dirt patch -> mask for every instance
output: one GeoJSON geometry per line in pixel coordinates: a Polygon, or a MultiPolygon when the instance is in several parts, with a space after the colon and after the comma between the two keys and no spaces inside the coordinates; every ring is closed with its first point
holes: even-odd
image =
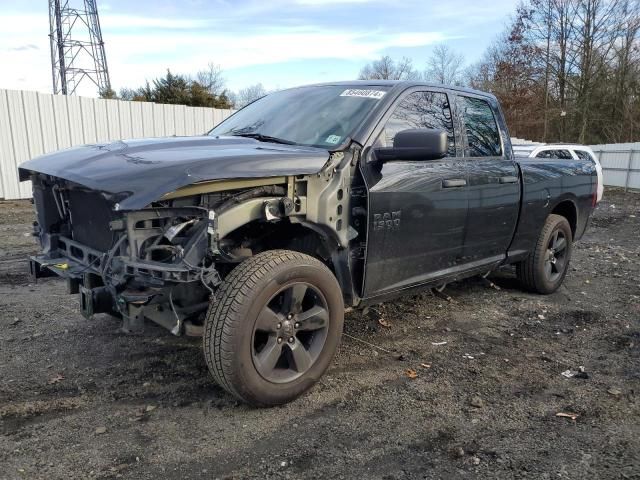
{"type": "Polygon", "coordinates": [[[236,478],[367,478],[394,479],[433,478],[639,478],[640,448],[640,194],[607,191],[585,238],[575,246],[572,268],[563,287],[550,297],[521,293],[510,268],[496,272],[490,278],[500,290],[477,278],[448,286],[445,298],[427,293],[374,307],[365,315],[355,312],[347,316],[343,343],[331,369],[308,395],[289,405],[262,411],[240,405],[209,379],[199,341],[174,337],[151,324],[142,336],[127,336],[118,332],[119,321],[105,315],[89,321],[78,314],[77,297],[65,295],[64,281],[46,278],[33,285],[26,273],[25,255],[36,250],[30,233],[33,212],[28,202],[0,203],[0,473],[1,478],[236,478]],[[585,374],[568,378],[561,373],[568,370],[585,374]],[[416,370],[416,379],[406,376],[407,369],[416,370]],[[557,413],[574,414],[575,420],[557,413]]]}

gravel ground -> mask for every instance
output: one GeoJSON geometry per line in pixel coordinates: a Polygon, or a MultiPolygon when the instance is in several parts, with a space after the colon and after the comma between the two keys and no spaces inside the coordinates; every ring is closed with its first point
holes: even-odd
{"type": "Polygon", "coordinates": [[[575,247],[572,268],[562,288],[550,297],[519,292],[512,271],[499,272],[489,277],[499,289],[478,278],[450,285],[441,297],[427,293],[347,315],[343,344],[330,370],[310,393],[292,404],[264,411],[238,404],[208,378],[199,340],[175,337],[151,325],[141,337],[118,333],[119,322],[105,315],[88,322],[78,312],[77,297],[65,295],[65,284],[58,279],[43,279],[33,285],[26,273],[24,256],[36,249],[28,235],[32,214],[28,202],[0,202],[0,478],[176,478],[538,478],[640,478],[640,194],[607,191],[586,237],[575,247]],[[561,375],[566,369],[579,373],[571,378],[561,375]]]}

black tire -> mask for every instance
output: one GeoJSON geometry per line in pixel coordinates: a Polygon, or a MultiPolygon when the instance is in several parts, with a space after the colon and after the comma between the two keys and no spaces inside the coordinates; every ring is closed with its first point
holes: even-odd
{"type": "Polygon", "coordinates": [[[566,218],[560,215],[550,214],[547,219],[540,233],[535,247],[528,258],[516,265],[517,277],[525,290],[542,294],[549,294],[555,292],[562,283],[567,273],[572,251],[572,233],[571,228],[566,218]]]}
{"type": "Polygon", "coordinates": [[[235,397],[254,406],[274,406],[292,401],[313,386],[328,368],[339,344],[344,321],[344,307],[341,289],[333,273],[317,259],[301,253],[285,250],[275,250],[261,253],[244,261],[233,270],[222,283],[208,311],[204,331],[204,354],[209,369],[216,382],[235,397]],[[277,317],[275,327],[271,324],[264,332],[261,326],[273,319],[277,317]],[[280,353],[277,362],[270,368],[278,349],[280,353]],[[264,353],[269,348],[274,354],[264,353]]]}

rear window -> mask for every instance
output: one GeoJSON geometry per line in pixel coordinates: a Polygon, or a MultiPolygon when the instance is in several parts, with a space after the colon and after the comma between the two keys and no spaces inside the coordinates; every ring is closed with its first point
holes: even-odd
{"type": "Polygon", "coordinates": [[[574,150],[577,156],[582,160],[591,160],[589,161],[595,162],[595,160],[592,155],[591,156],[588,152],[579,150],[574,150]]]}
{"type": "Polygon", "coordinates": [[[572,160],[573,158],[569,150],[563,149],[553,149],[551,150],[544,150],[540,152],[536,156],[536,158],[563,159],[566,160],[572,160]]]}
{"type": "Polygon", "coordinates": [[[488,102],[484,100],[470,97],[461,96],[461,105],[464,118],[468,147],[467,146],[466,156],[475,157],[498,156],[502,154],[500,135],[492,109],[488,102]]]}

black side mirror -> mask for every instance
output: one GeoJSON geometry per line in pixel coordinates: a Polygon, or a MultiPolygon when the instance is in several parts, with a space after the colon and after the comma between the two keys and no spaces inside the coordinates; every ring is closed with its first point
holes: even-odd
{"type": "Polygon", "coordinates": [[[448,140],[446,131],[434,129],[409,129],[398,132],[394,137],[393,147],[382,147],[374,149],[374,153],[377,160],[382,162],[408,160],[434,160],[442,158],[446,156],[448,151],[448,140]]]}

